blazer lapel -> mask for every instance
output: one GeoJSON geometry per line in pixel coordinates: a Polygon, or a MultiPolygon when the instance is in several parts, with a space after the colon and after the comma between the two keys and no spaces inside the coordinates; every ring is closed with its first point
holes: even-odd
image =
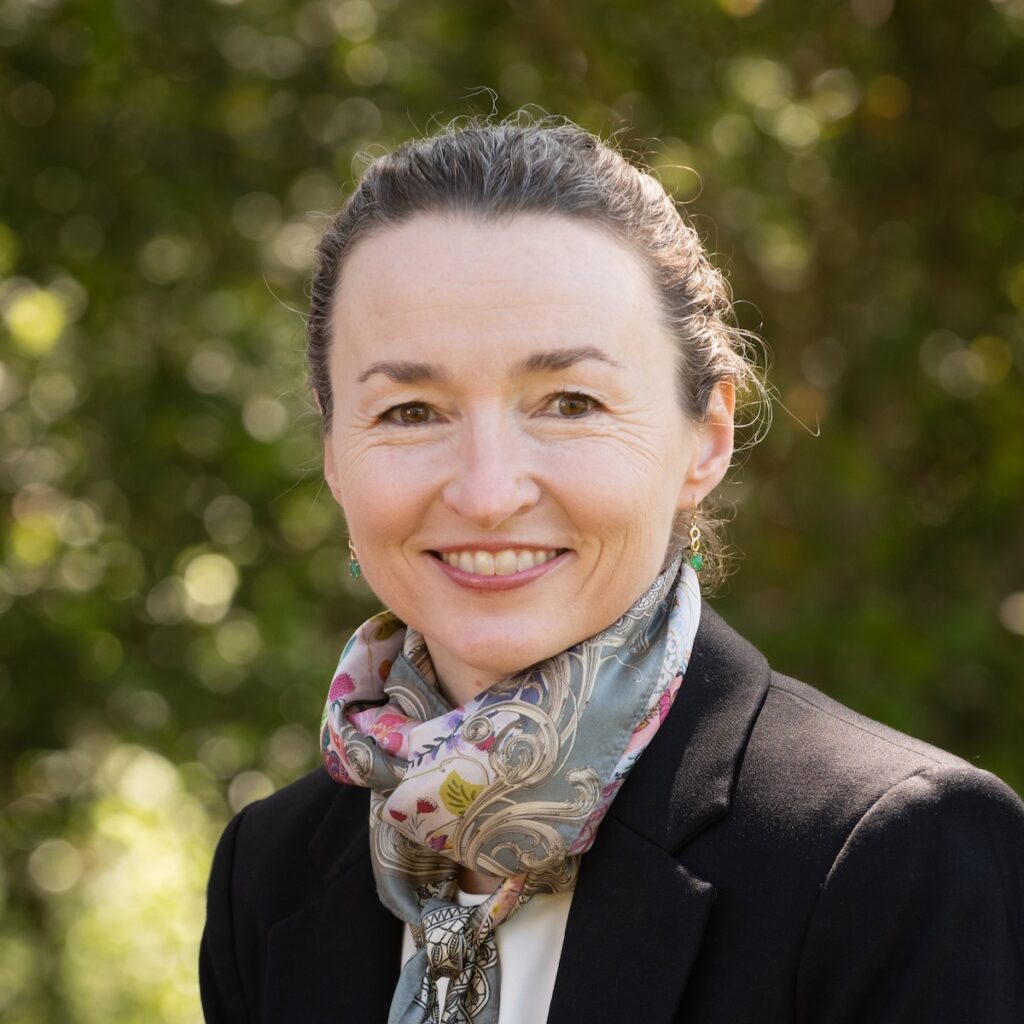
{"type": "Polygon", "coordinates": [[[266,1021],[287,1024],[380,1024],[386,1020],[398,978],[403,924],[378,901],[369,853],[368,826],[368,789],[341,786],[308,850],[326,885],[320,898],[273,926],[268,935],[263,1002],[266,1021]]]}
{"type": "Polygon", "coordinates": [[[616,797],[590,851],[584,855],[570,913],[548,1020],[550,1024],[581,1020],[640,1020],[652,1024],[673,1020],[714,906],[714,885],[685,868],[685,845],[699,832],[728,813],[733,786],[751,730],[767,691],[771,671],[762,654],[734,631],[705,602],[685,679],[670,713],[616,797]]]}
{"type": "Polygon", "coordinates": [[[599,840],[582,859],[579,880],[574,894],[548,1018],[551,1024],[580,1021],[635,1021],[654,1024],[671,1019],[680,998],[714,900],[714,888],[679,865],[670,854],[637,835],[610,816],[600,825],[599,840]]]}

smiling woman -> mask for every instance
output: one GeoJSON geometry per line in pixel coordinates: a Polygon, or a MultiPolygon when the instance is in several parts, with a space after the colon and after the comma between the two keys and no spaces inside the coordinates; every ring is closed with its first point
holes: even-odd
{"type": "Polygon", "coordinates": [[[641,596],[666,562],[676,512],[699,503],[724,475],[732,452],[733,385],[718,384],[709,401],[709,424],[691,424],[677,400],[674,382],[676,351],[644,266],[627,246],[593,224],[547,215],[523,214],[500,225],[457,216],[423,215],[362,241],[348,257],[334,297],[330,381],[335,410],[325,442],[325,476],[343,509],[367,581],[386,606],[426,635],[443,694],[458,705],[520,669],[552,656],[609,625],[641,596]]]}
{"type": "Polygon", "coordinates": [[[1019,1021],[1024,1010],[1024,805],[1002,782],[953,756],[863,718],[772,668],[701,597],[714,577],[717,546],[706,510],[733,457],[737,401],[764,394],[741,334],[731,326],[728,292],[691,227],[655,180],[574,124],[514,122],[473,124],[409,143],[373,163],[320,242],[308,327],[311,383],[323,416],[324,474],[349,526],[354,566],[388,610],[356,629],[330,682],[322,726],[323,769],[243,811],[226,830],[214,863],[200,969],[207,1020],[493,1024],[577,1021],[1019,1021]]]}

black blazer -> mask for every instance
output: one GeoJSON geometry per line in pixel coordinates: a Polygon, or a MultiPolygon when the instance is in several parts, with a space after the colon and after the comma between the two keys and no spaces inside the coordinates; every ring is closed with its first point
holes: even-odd
{"type": "MultiPolygon", "coordinates": [[[[864,718],[796,680],[772,672],[764,657],[705,604],[685,680],[672,711],[619,793],[583,862],[571,907],[548,1022],[855,1024],[940,1022],[1010,1024],[1024,1023],[1024,805],[1002,781],[951,755],[864,718]]],[[[202,1003],[208,1023],[384,1024],[398,975],[403,925],[377,901],[368,853],[368,791],[336,784],[318,770],[241,813],[227,826],[214,859],[200,960],[202,1003]]]]}

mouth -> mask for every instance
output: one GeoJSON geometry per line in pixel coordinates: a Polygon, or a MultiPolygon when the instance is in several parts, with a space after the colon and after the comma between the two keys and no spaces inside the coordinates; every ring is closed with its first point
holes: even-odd
{"type": "Polygon", "coordinates": [[[451,568],[465,574],[482,577],[509,577],[538,568],[552,561],[569,550],[565,548],[508,547],[497,550],[471,548],[429,552],[432,556],[451,568]]]}

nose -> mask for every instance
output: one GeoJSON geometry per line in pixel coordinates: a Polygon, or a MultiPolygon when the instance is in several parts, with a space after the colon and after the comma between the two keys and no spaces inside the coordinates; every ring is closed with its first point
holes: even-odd
{"type": "Polygon", "coordinates": [[[443,502],[461,517],[482,530],[494,530],[509,519],[532,508],[540,499],[541,490],[531,471],[527,441],[516,428],[497,412],[467,420],[454,453],[450,477],[443,490],[443,502]]]}

